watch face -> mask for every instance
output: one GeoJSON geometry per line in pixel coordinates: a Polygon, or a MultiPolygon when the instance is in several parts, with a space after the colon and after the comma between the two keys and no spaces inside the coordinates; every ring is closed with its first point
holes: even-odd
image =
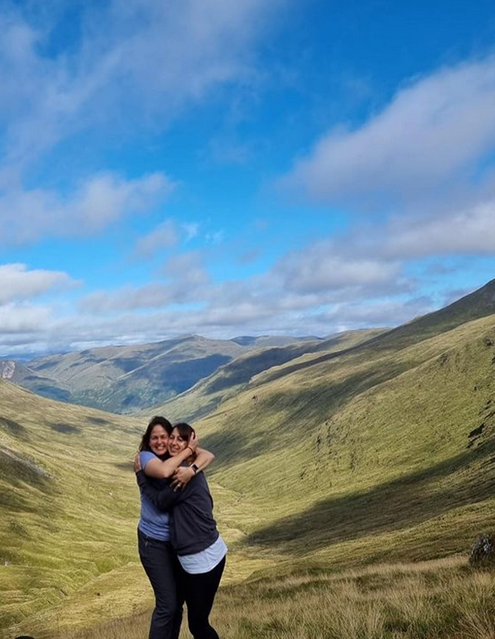
{"type": "Polygon", "coordinates": [[[192,464],[192,466],[191,466],[195,473],[197,473],[199,470],[198,466],[196,464],[192,464]]]}

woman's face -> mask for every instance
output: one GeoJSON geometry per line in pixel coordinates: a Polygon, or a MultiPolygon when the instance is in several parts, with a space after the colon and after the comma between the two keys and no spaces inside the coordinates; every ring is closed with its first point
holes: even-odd
{"type": "Polygon", "coordinates": [[[169,440],[169,436],[167,432],[163,426],[159,425],[155,425],[151,432],[149,445],[151,450],[155,455],[160,456],[166,453],[169,440]]]}
{"type": "Polygon", "coordinates": [[[169,438],[168,445],[168,451],[171,456],[176,455],[184,450],[187,446],[188,440],[181,437],[181,436],[176,428],[174,428],[169,438]]]}

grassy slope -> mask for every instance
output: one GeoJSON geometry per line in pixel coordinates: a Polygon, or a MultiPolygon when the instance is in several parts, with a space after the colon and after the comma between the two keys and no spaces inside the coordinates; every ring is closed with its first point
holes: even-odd
{"type": "Polygon", "coordinates": [[[141,428],[136,421],[40,398],[9,383],[1,381],[0,389],[0,630],[62,600],[100,575],[135,560],[133,527],[138,513],[137,496],[129,461],[136,446],[141,428]]]}
{"type": "Polygon", "coordinates": [[[312,557],[316,563],[390,559],[423,559],[465,549],[480,528],[494,526],[495,448],[495,383],[494,366],[495,320],[494,316],[463,325],[452,331],[397,351],[378,350],[372,358],[368,347],[277,377],[260,375],[254,396],[252,388],[221,404],[218,411],[197,424],[205,445],[218,452],[214,479],[226,487],[250,497],[253,522],[245,521],[245,543],[255,544],[255,553],[278,552],[292,559],[302,556],[305,565],[312,557]],[[481,436],[468,436],[483,425],[481,436]]]}
{"type": "MultiPolygon", "coordinates": [[[[55,631],[88,626],[143,610],[151,604],[151,593],[148,582],[138,560],[135,530],[139,513],[139,499],[131,464],[144,425],[140,421],[73,405],[58,403],[38,396],[0,379],[0,637],[6,639],[23,634],[52,637],[55,631]]],[[[216,513],[226,540],[232,544],[243,533],[231,522],[242,522],[243,515],[234,495],[228,490],[213,484],[212,490],[219,503],[216,513]]],[[[274,561],[247,557],[241,552],[231,559],[226,581],[241,579],[274,561]]]]}
{"type": "Polygon", "coordinates": [[[191,389],[155,408],[142,412],[143,416],[153,413],[167,415],[173,421],[194,421],[214,411],[222,401],[234,395],[249,384],[252,378],[262,372],[295,361],[309,361],[315,357],[318,352],[335,353],[355,346],[383,332],[377,329],[345,332],[323,340],[307,341],[283,346],[258,349],[238,356],[231,362],[219,368],[215,373],[200,381],[191,389]]]}
{"type": "MultiPolygon", "coordinates": [[[[490,316],[463,324],[461,320],[473,314],[461,304],[451,331],[452,321],[440,314],[411,330],[410,326],[342,352],[307,355],[255,376],[249,386],[223,401],[216,410],[197,424],[204,445],[215,451],[217,458],[212,474],[221,529],[228,532],[231,549],[231,577],[258,566],[259,584],[289,584],[303,573],[317,575],[367,563],[420,560],[465,552],[477,532],[495,527],[495,464],[492,459],[495,448],[495,316],[490,316]],[[243,560],[251,555],[253,564],[243,560]]],[[[285,637],[281,619],[271,627],[263,627],[246,613],[228,636],[285,637]]],[[[119,592],[130,592],[134,577],[127,581],[116,571],[103,576],[102,589],[117,601],[115,609],[123,604],[119,592]]],[[[93,593],[81,592],[63,609],[81,617],[81,611],[99,610],[93,593]]],[[[243,602],[257,600],[247,585],[239,590],[235,604],[242,614],[243,602]]],[[[431,627],[415,635],[392,629],[387,637],[431,637],[431,627]]],[[[432,608],[448,613],[449,604],[433,589],[438,605],[432,608]]],[[[53,616],[40,616],[45,628],[53,627],[53,616]]],[[[474,314],[486,315],[486,305],[478,304],[474,314]]],[[[288,600],[276,587],[273,596],[283,602],[288,600]]],[[[111,615],[106,607],[100,611],[101,618],[111,615]]],[[[386,636],[361,632],[358,636],[386,636]]]]}
{"type": "MultiPolygon", "coordinates": [[[[441,560],[391,565],[376,565],[337,572],[303,573],[283,578],[278,577],[258,579],[221,589],[216,599],[211,621],[223,639],[373,639],[492,639],[495,635],[495,574],[470,570],[461,556],[441,560]]],[[[140,614],[118,620],[82,633],[56,635],[50,639],[141,639],[148,634],[149,614],[140,614]]],[[[181,639],[191,637],[183,624],[181,639]]]]}

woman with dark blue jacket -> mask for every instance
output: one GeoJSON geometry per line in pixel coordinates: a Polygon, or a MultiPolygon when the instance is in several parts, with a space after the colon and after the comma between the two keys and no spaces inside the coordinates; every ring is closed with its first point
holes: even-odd
{"type": "MultiPolygon", "coordinates": [[[[187,472],[192,477],[183,490],[177,491],[169,482],[159,487],[151,483],[137,463],[135,467],[138,483],[143,494],[161,511],[170,513],[170,542],[177,555],[180,566],[176,575],[179,606],[185,601],[187,605],[189,629],[195,639],[218,639],[218,634],[209,622],[209,616],[225,565],[227,548],[217,529],[213,514],[213,502],[205,476],[197,464],[192,464],[187,472]]],[[[168,450],[172,459],[185,454],[189,442],[194,435],[194,430],[187,424],[179,424],[174,427],[169,439],[168,450]]]]}
{"type": "MultiPolygon", "coordinates": [[[[150,627],[149,639],[178,639],[182,614],[182,604],[177,595],[177,580],[178,566],[177,555],[171,544],[171,530],[169,513],[165,510],[161,510],[141,491],[141,515],[138,527],[139,557],[153,588],[155,596],[155,604],[150,627]]],[[[140,466],[144,469],[152,485],[158,489],[164,486],[173,478],[175,483],[186,484],[195,473],[192,469],[178,467],[194,454],[196,469],[204,468],[215,458],[211,453],[198,449],[196,437],[192,437],[178,454],[170,455],[168,451],[169,438],[172,432],[172,425],[164,417],[156,416],[150,422],[141,442],[138,458],[140,466]]]]}

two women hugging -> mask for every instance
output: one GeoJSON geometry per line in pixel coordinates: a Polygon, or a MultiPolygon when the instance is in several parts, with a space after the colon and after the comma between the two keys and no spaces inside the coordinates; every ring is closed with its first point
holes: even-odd
{"type": "Polygon", "coordinates": [[[141,495],[141,515],[138,527],[139,556],[154,591],[155,607],[152,616],[149,639],[178,639],[182,617],[183,603],[187,604],[189,630],[195,639],[218,639],[218,634],[209,622],[209,616],[225,565],[227,548],[217,529],[213,514],[213,500],[203,471],[214,459],[213,454],[200,448],[193,428],[184,422],[173,426],[164,417],[156,416],[150,422],[143,436],[134,464],[141,495]]]}

